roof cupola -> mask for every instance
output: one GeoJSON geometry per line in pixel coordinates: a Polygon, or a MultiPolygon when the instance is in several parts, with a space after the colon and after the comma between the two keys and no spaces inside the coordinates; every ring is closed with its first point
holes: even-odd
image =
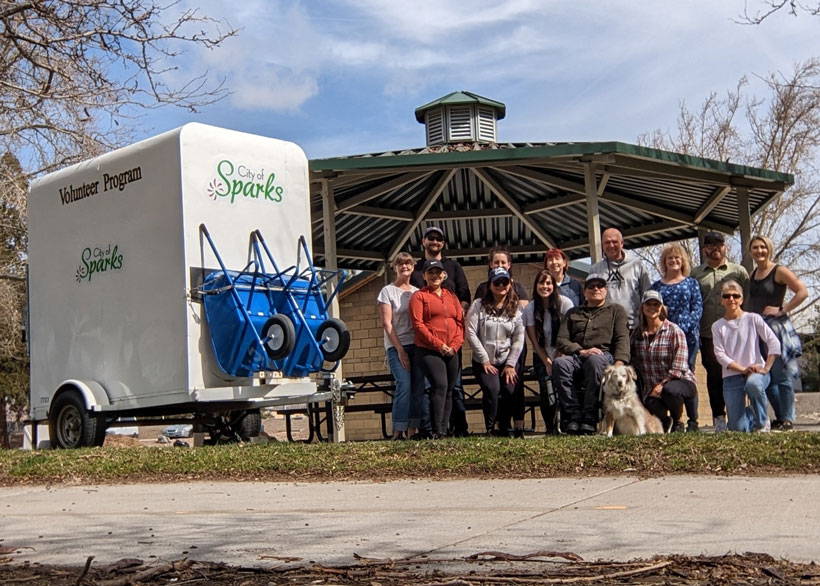
{"type": "Polygon", "coordinates": [[[505,118],[506,108],[505,104],[478,95],[467,91],[460,91],[451,93],[417,108],[415,114],[417,121],[426,125],[427,146],[451,143],[476,142],[497,143],[497,120],[505,118]]]}

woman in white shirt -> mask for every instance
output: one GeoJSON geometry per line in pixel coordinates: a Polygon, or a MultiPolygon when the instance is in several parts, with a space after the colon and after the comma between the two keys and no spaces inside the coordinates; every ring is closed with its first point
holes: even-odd
{"type": "MultiPolygon", "coordinates": [[[[412,379],[411,375],[412,359],[414,352],[414,333],[409,314],[409,301],[417,288],[409,283],[413,271],[415,262],[412,256],[405,252],[400,252],[393,261],[392,266],[396,274],[394,282],[383,287],[377,298],[384,335],[384,343],[388,364],[395,381],[395,389],[393,397],[392,412],[393,439],[407,439],[410,422],[412,379]]],[[[415,429],[419,423],[417,419],[412,422],[415,429]]]]}
{"type": "Polygon", "coordinates": [[[721,303],[725,310],[724,316],[712,325],[712,331],[715,357],[722,366],[724,398],[727,410],[729,429],[733,431],[769,431],[770,425],[767,414],[767,403],[766,390],[770,381],[769,373],[774,362],[780,353],[780,344],[774,333],[759,314],[743,311],[741,307],[743,300],[743,290],[740,284],[732,279],[722,285],[721,303]],[[768,354],[764,359],[760,346],[761,340],[768,347],[768,354]],[[746,410],[745,403],[747,396],[751,407],[746,410]]]}
{"type": "Polygon", "coordinates": [[[555,340],[561,319],[574,304],[571,299],[561,294],[559,286],[552,272],[545,269],[536,274],[533,287],[532,300],[524,309],[522,317],[527,337],[533,349],[533,366],[539,384],[540,396],[540,407],[547,435],[559,434],[557,397],[552,387],[552,362],[556,355],[555,340]]]}

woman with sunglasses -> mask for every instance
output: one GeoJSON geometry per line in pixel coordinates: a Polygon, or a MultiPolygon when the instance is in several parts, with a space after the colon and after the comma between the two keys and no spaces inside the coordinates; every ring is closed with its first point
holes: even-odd
{"type": "MultiPolygon", "coordinates": [[[[414,332],[410,321],[409,308],[410,299],[417,288],[410,284],[410,278],[414,269],[415,262],[412,256],[405,252],[400,252],[393,261],[392,266],[396,274],[394,282],[383,287],[377,298],[382,326],[384,331],[384,343],[388,364],[395,383],[395,390],[393,395],[392,412],[393,440],[400,440],[408,437],[411,396],[411,362],[415,349],[414,342],[414,332]]],[[[413,426],[416,430],[419,425],[417,414],[413,426]]]]}
{"type": "Polygon", "coordinates": [[[447,275],[440,260],[428,260],[424,262],[423,273],[426,286],[413,294],[410,301],[409,311],[415,334],[416,356],[424,375],[430,383],[430,403],[433,438],[445,437],[448,430],[452,401],[453,388],[456,383],[459,371],[458,352],[462,345],[464,336],[463,309],[456,294],[442,287],[447,275]]]}
{"type": "Polygon", "coordinates": [[[501,435],[508,436],[510,431],[502,426],[508,425],[509,415],[503,416],[503,412],[512,412],[515,438],[523,438],[524,403],[523,390],[517,383],[521,376],[519,358],[524,342],[524,331],[518,299],[509,273],[503,266],[490,269],[488,277],[489,287],[483,298],[475,300],[468,311],[466,322],[466,336],[473,352],[473,368],[482,391],[482,403],[487,434],[493,434],[497,422],[501,428],[497,431],[501,435]]]}
{"type": "Polygon", "coordinates": [[[762,432],[770,430],[767,412],[766,390],[770,381],[770,371],[775,360],[780,353],[780,342],[759,314],[743,311],[741,307],[743,300],[743,289],[737,281],[727,280],[721,288],[721,303],[725,311],[724,316],[711,325],[715,357],[722,367],[723,383],[723,393],[727,411],[729,429],[733,431],[744,431],[762,432]],[[761,350],[761,341],[766,345],[768,353],[764,360],[761,350]],[[750,406],[748,410],[744,404],[748,396],[750,406]]]}
{"type": "Polygon", "coordinates": [[[561,317],[575,305],[569,298],[561,294],[557,280],[549,270],[543,269],[536,274],[532,294],[532,300],[523,311],[522,318],[527,338],[534,349],[533,364],[540,391],[540,409],[545,425],[547,435],[559,434],[557,397],[552,384],[552,364],[557,352],[555,344],[561,317]]]}
{"type": "Polygon", "coordinates": [[[796,359],[802,354],[801,340],[789,318],[789,313],[799,307],[808,296],[808,291],[805,285],[791,270],[774,262],[774,244],[768,237],[757,235],[750,240],[749,251],[756,265],[750,276],[749,293],[744,306],[749,311],[760,314],[781,342],[781,354],[775,361],[771,370],[771,380],[767,390],[767,395],[775,414],[776,419],[771,424],[772,430],[792,431],[795,418],[794,382],[799,375],[799,366],[796,359]],[[793,293],[789,302],[784,303],[787,289],[793,293]]]}

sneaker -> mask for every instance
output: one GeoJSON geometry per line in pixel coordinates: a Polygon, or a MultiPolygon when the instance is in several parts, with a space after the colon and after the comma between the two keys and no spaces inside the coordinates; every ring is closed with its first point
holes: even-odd
{"type": "Polygon", "coordinates": [[[411,436],[409,439],[417,441],[431,439],[432,437],[432,433],[428,431],[419,431],[411,436]]]}
{"type": "Polygon", "coordinates": [[[779,430],[783,432],[790,432],[794,430],[794,426],[793,422],[788,420],[781,421],[781,425],[779,430]]]}
{"type": "Polygon", "coordinates": [[[772,431],[777,431],[781,430],[782,427],[784,422],[776,419],[777,420],[771,420],[770,427],[772,431]]]}
{"type": "Polygon", "coordinates": [[[579,433],[579,425],[577,422],[571,421],[566,424],[565,431],[566,433],[571,435],[575,435],[579,433]]]}
{"type": "Polygon", "coordinates": [[[728,427],[725,416],[719,416],[713,418],[713,424],[715,433],[722,433],[728,431],[728,427]]]}
{"type": "Polygon", "coordinates": [[[685,427],[683,422],[681,421],[676,421],[672,424],[671,433],[681,433],[685,431],[685,427]]]}
{"type": "Polygon", "coordinates": [[[693,420],[688,420],[686,428],[686,432],[699,432],[699,426],[697,421],[693,420]]]}

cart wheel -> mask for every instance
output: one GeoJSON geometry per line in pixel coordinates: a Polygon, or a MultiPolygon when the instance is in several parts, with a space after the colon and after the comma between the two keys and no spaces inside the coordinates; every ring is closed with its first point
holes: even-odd
{"type": "Polygon", "coordinates": [[[330,318],[321,324],[317,332],[316,337],[321,348],[324,360],[331,362],[339,361],[348,351],[350,344],[350,334],[345,324],[340,320],[334,318],[330,318]]]}
{"type": "Polygon", "coordinates": [[[276,314],[267,320],[262,329],[262,335],[266,352],[271,360],[278,360],[283,358],[292,352],[295,346],[296,338],[295,329],[293,323],[290,318],[283,314],[276,314]]]}
{"type": "Polygon", "coordinates": [[[93,415],[88,411],[81,395],[75,391],[67,391],[60,394],[54,401],[49,418],[50,427],[49,432],[51,443],[54,448],[69,449],[102,445],[105,438],[105,425],[102,418],[93,415]]]}

